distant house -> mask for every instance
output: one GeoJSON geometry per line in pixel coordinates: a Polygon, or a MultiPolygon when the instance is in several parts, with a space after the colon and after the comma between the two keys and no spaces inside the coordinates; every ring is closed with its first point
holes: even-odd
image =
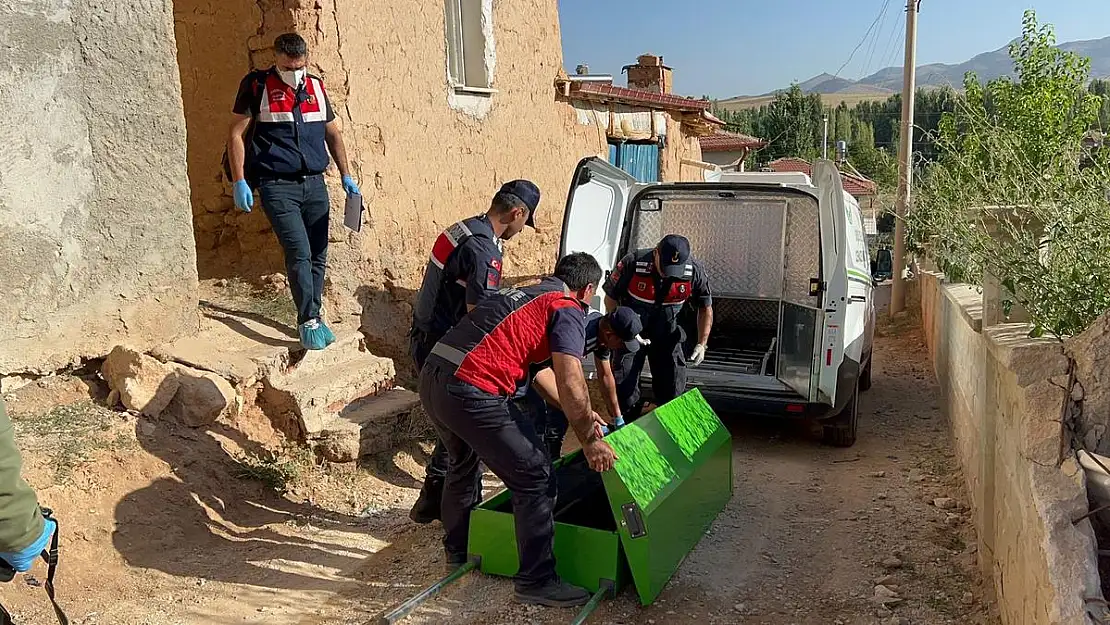
{"type": "Polygon", "coordinates": [[[556,79],[556,86],[562,97],[571,103],[581,124],[596,127],[608,146],[608,160],[643,182],[690,180],[701,180],[706,170],[716,169],[711,163],[703,162],[698,138],[714,134],[724,123],[708,112],[710,101],[672,94],[673,69],[663,64],[662,57],[650,54],[638,56],[638,63],[623,67],[628,76],[628,87],[615,86],[610,75],[590,75],[586,66],[579,66],[577,74],[556,79]]]}
{"type": "Polygon", "coordinates": [[[702,158],[705,162],[716,164],[726,171],[744,171],[746,158],[753,152],[766,146],[768,142],[762,139],[739,133],[718,130],[715,134],[699,138],[702,154],[702,158]]]}
{"type": "MultiPolygon", "coordinates": [[[[858,201],[865,220],[865,232],[872,235],[877,234],[876,221],[876,202],[878,187],[874,181],[842,170],[841,175],[843,188],[858,201]]],[[[793,157],[784,157],[768,163],[767,169],[778,172],[800,172],[812,177],[812,164],[804,159],[793,157]]]]}

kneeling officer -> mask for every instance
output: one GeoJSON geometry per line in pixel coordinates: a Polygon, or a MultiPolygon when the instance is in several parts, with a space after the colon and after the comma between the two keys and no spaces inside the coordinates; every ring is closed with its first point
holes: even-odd
{"type": "Polygon", "coordinates": [[[592,410],[581,363],[585,341],[586,309],[603,274],[596,260],[586,253],[575,253],[560,260],[553,275],[534,286],[505,290],[483,301],[434,346],[422,370],[418,389],[440,439],[448,449],[449,465],[442,501],[442,519],[445,531],[444,545],[449,566],[465,563],[471,511],[479,501],[475,480],[481,460],[497,475],[511,492],[520,565],[515,581],[517,601],[556,607],[584,605],[589,599],[589,592],[559,580],[555,570],[553,500],[548,491],[551,467],[542,443],[524,432],[509,410],[510,399],[526,380],[530,365],[552,359],[559,401],[577,435],[591,469],[601,472],[611,469],[617,459],[611,447],[601,439],[601,420],[592,410]]]}

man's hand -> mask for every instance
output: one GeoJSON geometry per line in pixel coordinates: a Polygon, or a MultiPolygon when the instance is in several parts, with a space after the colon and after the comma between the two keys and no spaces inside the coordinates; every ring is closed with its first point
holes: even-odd
{"type": "Polygon", "coordinates": [[[707,347],[705,344],[697,344],[695,347],[691,355],[690,362],[690,366],[695,367],[701,365],[704,360],[706,355],[707,347]]]}
{"type": "Polygon", "coordinates": [[[342,178],[342,185],[345,191],[349,195],[360,195],[360,189],[352,176],[348,175],[344,175],[342,178]]]}
{"type": "Polygon", "coordinates": [[[618,458],[610,445],[602,440],[594,438],[582,447],[590,468],[600,473],[610,470],[613,468],[618,458]]]}
{"type": "Polygon", "coordinates": [[[251,208],[254,202],[253,194],[248,183],[245,180],[241,179],[233,183],[233,194],[235,206],[244,213],[251,213],[251,208]]]}

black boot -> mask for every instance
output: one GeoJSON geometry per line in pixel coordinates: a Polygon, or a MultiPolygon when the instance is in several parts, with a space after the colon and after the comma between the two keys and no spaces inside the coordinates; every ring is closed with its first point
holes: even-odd
{"type": "Polygon", "coordinates": [[[584,589],[565,582],[555,576],[546,583],[537,587],[525,589],[516,588],[515,597],[518,602],[558,608],[579,606],[587,604],[592,595],[584,589]]]}
{"type": "Polygon", "coordinates": [[[419,524],[427,524],[437,520],[441,520],[441,502],[444,482],[442,478],[426,478],[418,499],[410,511],[409,516],[412,521],[419,524]]]}

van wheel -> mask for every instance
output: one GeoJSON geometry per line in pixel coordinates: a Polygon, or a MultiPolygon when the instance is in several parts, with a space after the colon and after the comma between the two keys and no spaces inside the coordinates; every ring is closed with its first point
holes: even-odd
{"type": "Polygon", "coordinates": [[[867,364],[860,374],[858,385],[860,391],[865,392],[869,390],[872,386],[872,362],[873,356],[867,360],[867,364]]]}
{"type": "Polygon", "coordinates": [[[823,424],[823,442],[830,446],[846,448],[854,445],[857,439],[859,386],[857,386],[849,402],[840,413],[823,424]]]}

